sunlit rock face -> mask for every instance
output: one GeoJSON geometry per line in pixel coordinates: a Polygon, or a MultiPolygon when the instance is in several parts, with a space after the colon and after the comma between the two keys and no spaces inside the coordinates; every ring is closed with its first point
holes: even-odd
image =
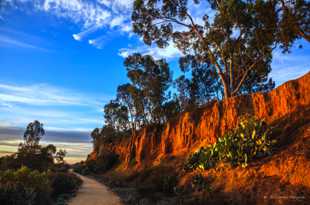
{"type": "MultiPolygon", "coordinates": [[[[220,102],[214,102],[193,112],[187,112],[183,113],[175,120],[166,124],[163,128],[158,128],[150,127],[140,130],[138,134],[129,138],[115,139],[114,141],[107,143],[101,145],[98,150],[90,154],[89,159],[95,159],[107,152],[112,152],[116,153],[120,156],[121,164],[118,168],[122,171],[130,168],[141,169],[159,164],[164,159],[175,157],[184,157],[202,147],[216,142],[217,138],[224,134],[227,131],[235,127],[241,117],[245,115],[252,115],[259,119],[265,119],[268,124],[272,125],[283,121],[288,122],[283,126],[290,130],[294,127],[293,122],[297,123],[300,121],[309,121],[308,115],[310,107],[310,72],[299,79],[288,82],[268,93],[256,93],[251,95],[234,97],[220,102]]],[[[284,142],[287,136],[284,132],[282,137],[284,142]]],[[[267,171],[271,173],[277,169],[267,171]]]]}

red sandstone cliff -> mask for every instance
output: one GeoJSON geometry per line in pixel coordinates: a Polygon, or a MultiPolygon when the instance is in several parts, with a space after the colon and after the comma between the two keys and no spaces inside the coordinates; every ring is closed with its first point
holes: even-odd
{"type": "Polygon", "coordinates": [[[278,124],[285,121],[281,135],[284,144],[288,139],[288,132],[293,132],[297,125],[305,125],[310,122],[309,116],[310,104],[310,72],[299,79],[287,82],[269,93],[256,93],[251,95],[235,97],[219,102],[215,102],[208,105],[193,112],[182,113],[175,121],[167,123],[162,130],[154,128],[144,128],[135,136],[128,138],[117,139],[112,142],[102,144],[97,152],[93,152],[89,158],[97,158],[107,152],[113,152],[119,154],[122,163],[118,169],[123,170],[132,167],[132,161],[135,161],[134,168],[138,169],[159,164],[164,159],[177,156],[183,157],[203,146],[216,142],[217,137],[221,136],[222,134],[236,125],[239,118],[247,113],[260,119],[264,119],[270,124],[278,124]]]}

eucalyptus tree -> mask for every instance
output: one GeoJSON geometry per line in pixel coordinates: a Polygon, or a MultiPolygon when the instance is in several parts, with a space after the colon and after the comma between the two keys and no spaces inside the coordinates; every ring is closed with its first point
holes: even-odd
{"type": "Polygon", "coordinates": [[[179,100],[177,97],[174,97],[174,98],[166,102],[162,105],[162,108],[164,112],[165,121],[168,121],[173,119],[179,115],[182,110],[179,100]]]}
{"type": "Polygon", "coordinates": [[[180,106],[181,110],[184,111],[191,107],[195,106],[195,101],[196,103],[194,92],[195,94],[195,89],[193,89],[192,83],[191,79],[186,78],[185,75],[182,75],[176,79],[174,83],[175,83],[177,90],[177,96],[180,106]]]}
{"type": "Polygon", "coordinates": [[[99,128],[95,128],[90,134],[91,138],[92,138],[93,148],[95,151],[98,151],[100,143],[101,143],[100,139],[101,137],[101,130],[99,128]]]}
{"type": "Polygon", "coordinates": [[[183,74],[175,81],[179,95],[179,99],[181,103],[182,110],[186,110],[189,108],[191,108],[206,104],[215,99],[220,99],[223,94],[223,90],[220,83],[216,77],[216,73],[212,70],[208,64],[196,64],[194,61],[195,56],[187,56],[180,59],[180,67],[183,74]]]}
{"type": "Polygon", "coordinates": [[[45,131],[43,127],[43,124],[36,120],[27,125],[26,130],[25,130],[23,138],[24,138],[25,145],[32,146],[34,146],[39,145],[39,141],[40,141],[43,135],[45,135],[45,131]]]}
{"type": "Polygon", "coordinates": [[[129,83],[121,85],[117,87],[117,101],[122,105],[126,107],[127,107],[128,113],[128,118],[130,126],[130,128],[134,131],[146,122],[146,116],[144,110],[144,101],[142,93],[138,88],[129,83]]]}
{"type": "Polygon", "coordinates": [[[275,14],[278,20],[277,23],[276,41],[281,45],[284,51],[288,51],[290,47],[291,47],[295,40],[300,39],[304,39],[308,42],[310,42],[310,1],[306,0],[271,0],[274,4],[275,14]]]}
{"type": "Polygon", "coordinates": [[[107,126],[113,127],[116,131],[121,132],[119,131],[124,131],[128,129],[128,110],[126,106],[122,105],[118,102],[114,100],[113,100],[104,106],[104,115],[106,127],[107,126]]]}
{"type": "Polygon", "coordinates": [[[190,8],[190,4],[201,4],[202,1],[196,0],[192,1],[184,0],[135,0],[132,14],[133,28],[134,32],[142,36],[145,43],[149,45],[155,43],[161,48],[165,47],[172,41],[185,56],[190,55],[195,56],[192,62],[194,64],[204,64],[214,71],[215,76],[220,82],[223,89],[223,97],[225,98],[239,94],[246,81],[249,82],[249,76],[257,76],[256,84],[250,86],[264,86],[264,82],[269,83],[267,77],[271,69],[270,65],[272,57],[272,52],[274,45],[277,23],[277,17],[275,13],[274,6],[271,1],[245,1],[239,0],[219,1],[208,1],[212,7],[214,15],[209,16],[210,11],[207,7],[198,9],[205,10],[205,14],[201,17],[197,18],[191,14],[190,8]]]}
{"type": "Polygon", "coordinates": [[[29,123],[27,126],[23,136],[24,142],[19,145],[18,150],[16,154],[16,161],[19,166],[26,166],[32,169],[36,169],[41,171],[45,171],[53,166],[55,158],[59,163],[63,163],[66,152],[65,150],[59,150],[57,151],[56,147],[52,143],[46,146],[42,146],[39,144],[41,139],[45,134],[45,131],[43,127],[43,124],[36,120],[29,123]]]}
{"type": "Polygon", "coordinates": [[[142,96],[145,119],[147,123],[161,123],[164,119],[164,115],[162,107],[165,101],[169,100],[168,99],[167,91],[172,81],[171,76],[171,72],[167,62],[163,59],[157,60],[149,55],[133,54],[126,59],[124,64],[127,70],[127,75],[131,82],[134,87],[142,92],[142,96]]]}

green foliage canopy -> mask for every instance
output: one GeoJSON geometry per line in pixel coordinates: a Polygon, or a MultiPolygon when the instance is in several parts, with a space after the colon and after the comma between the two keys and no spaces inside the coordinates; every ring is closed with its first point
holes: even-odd
{"type": "MultiPolygon", "coordinates": [[[[132,16],[134,32],[143,37],[144,42],[149,45],[156,43],[158,47],[162,48],[173,42],[185,56],[186,59],[191,59],[190,63],[193,70],[199,65],[206,66],[213,70],[221,84],[224,98],[244,93],[268,90],[274,86],[274,82],[268,79],[268,74],[271,70],[270,64],[272,59],[272,51],[279,44],[288,47],[296,39],[302,37],[307,39],[309,34],[309,4],[305,1],[253,1],[232,0],[224,1],[207,0],[215,14],[211,17],[207,12],[201,19],[197,19],[189,12],[189,4],[203,4],[198,0],[191,1],[185,0],[162,0],[158,1],[150,0],[135,0],[132,16]]],[[[182,62],[189,63],[186,60],[182,62]]]]}

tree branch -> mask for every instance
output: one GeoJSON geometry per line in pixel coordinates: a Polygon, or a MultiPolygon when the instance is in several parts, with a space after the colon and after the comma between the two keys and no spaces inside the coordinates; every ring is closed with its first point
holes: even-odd
{"type": "Polygon", "coordinates": [[[308,35],[299,28],[298,31],[299,35],[309,42],[310,42],[310,35],[308,35]]]}
{"type": "Polygon", "coordinates": [[[186,24],[174,18],[166,16],[162,16],[159,18],[166,20],[167,21],[168,20],[178,24],[186,27],[191,28],[191,25],[186,24]]]}
{"type": "Polygon", "coordinates": [[[252,70],[263,57],[263,55],[260,57],[247,69],[246,70],[243,75],[237,86],[232,93],[232,95],[234,95],[238,92],[246,78],[250,70],[252,70]]]}
{"type": "MultiPolygon", "coordinates": [[[[198,37],[204,45],[204,38],[202,34],[199,31],[197,27],[197,25],[191,15],[187,12],[186,11],[186,15],[189,19],[192,25],[186,24],[174,18],[169,17],[165,16],[162,16],[162,18],[170,20],[173,22],[191,29],[196,33],[198,37]]],[[[224,87],[227,88],[227,83],[225,79],[224,75],[219,64],[216,59],[215,55],[214,54],[208,46],[206,46],[207,51],[210,59],[211,63],[215,65],[216,70],[221,80],[224,87]]]]}
{"type": "Polygon", "coordinates": [[[231,58],[230,61],[229,71],[230,73],[230,88],[233,88],[233,70],[232,72],[233,66],[233,57],[233,56],[229,58],[231,58]]]}

